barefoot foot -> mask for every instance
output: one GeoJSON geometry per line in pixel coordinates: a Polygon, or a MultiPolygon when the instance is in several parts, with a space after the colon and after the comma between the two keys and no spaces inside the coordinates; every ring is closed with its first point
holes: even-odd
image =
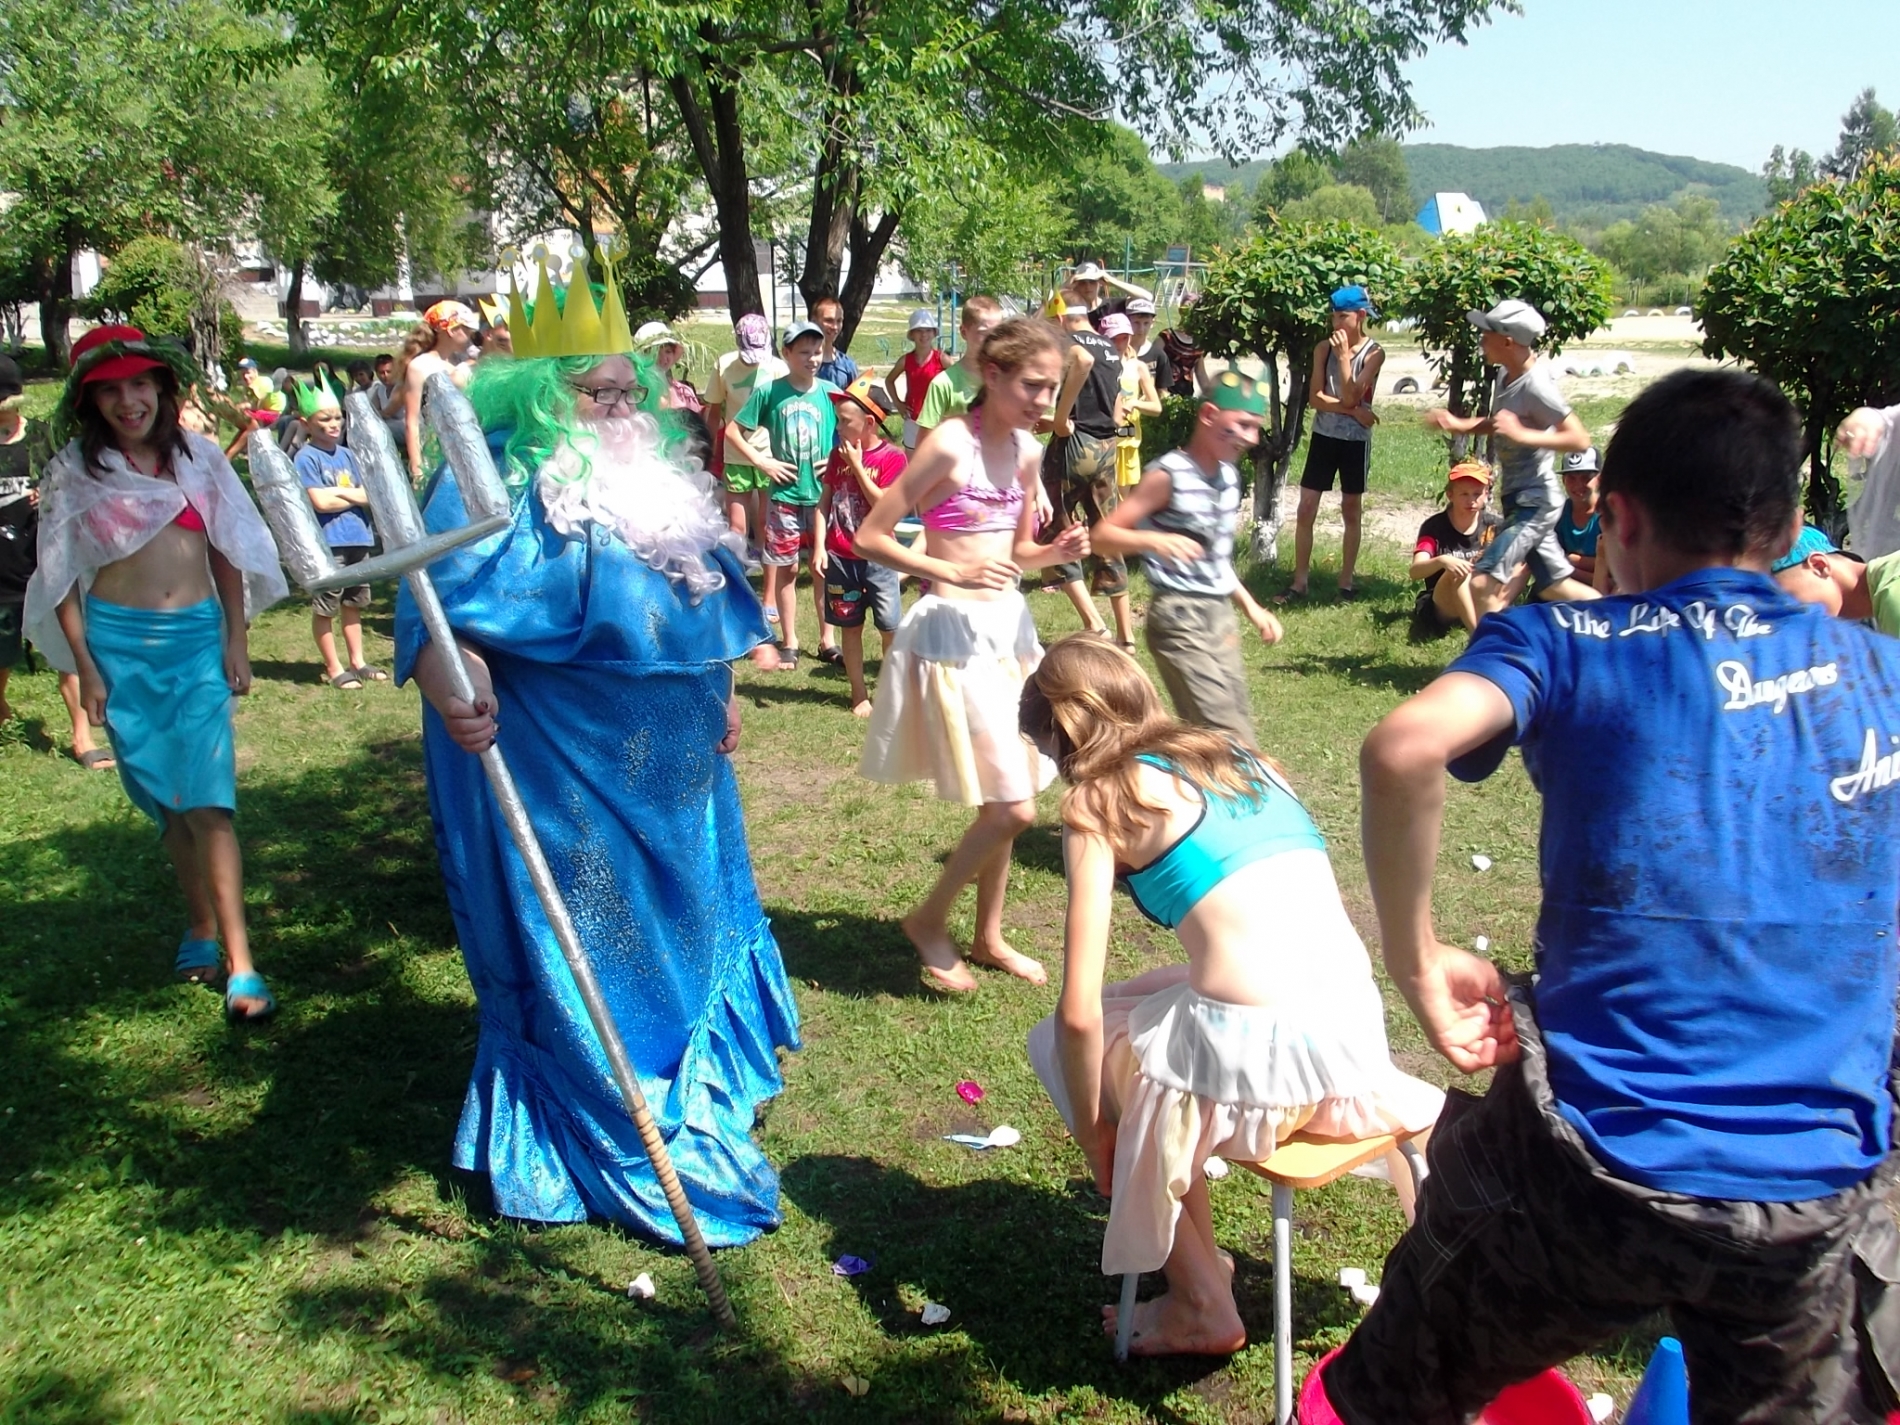
{"type": "MultiPolygon", "coordinates": [[[[1173,1292],[1160,1297],[1136,1305],[1135,1327],[1129,1346],[1131,1355],[1148,1356],[1179,1354],[1230,1356],[1246,1345],[1246,1330],[1231,1302],[1208,1314],[1197,1314],[1176,1304],[1173,1292]]],[[[1105,1335],[1115,1336],[1118,1323],[1118,1307],[1111,1305],[1102,1308],[1105,1335]]]]}
{"type": "Polygon", "coordinates": [[[944,929],[929,927],[906,916],[899,924],[916,949],[927,973],[935,986],[951,993],[970,993],[979,988],[976,979],[944,929]]]}
{"type": "Polygon", "coordinates": [[[1047,972],[1040,962],[1016,951],[1005,942],[998,941],[993,943],[973,945],[969,958],[972,963],[1002,970],[1036,985],[1047,984],[1047,972]]]}

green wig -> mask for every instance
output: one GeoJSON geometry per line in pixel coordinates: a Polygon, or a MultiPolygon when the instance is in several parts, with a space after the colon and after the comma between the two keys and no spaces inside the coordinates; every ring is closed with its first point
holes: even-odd
{"type": "MultiPolygon", "coordinates": [[[[485,432],[505,432],[501,475],[512,496],[518,496],[548,459],[566,444],[578,426],[574,379],[608,358],[590,356],[525,359],[488,355],[477,363],[467,393],[485,432]]],[[[664,383],[649,357],[630,353],[636,383],[644,394],[632,407],[658,419],[669,448],[682,434],[661,403],[664,383]]],[[[582,455],[580,478],[585,478],[588,463],[582,455]]]]}

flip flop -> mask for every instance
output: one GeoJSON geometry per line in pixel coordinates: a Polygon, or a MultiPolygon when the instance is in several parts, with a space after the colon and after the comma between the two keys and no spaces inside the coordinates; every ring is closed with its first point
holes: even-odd
{"type": "Polygon", "coordinates": [[[276,1012],[277,1005],[262,976],[253,971],[230,976],[226,985],[225,995],[227,1020],[232,1023],[252,1023],[267,1019],[276,1012]],[[240,999],[261,999],[266,1002],[264,1008],[247,1014],[237,1009],[235,1002],[240,999]]]}
{"type": "Polygon", "coordinates": [[[842,651],[839,647],[821,645],[816,655],[819,662],[829,665],[842,665],[843,661],[842,651]]]}
{"type": "Polygon", "coordinates": [[[337,674],[327,679],[332,687],[342,690],[360,690],[363,685],[355,670],[343,669],[337,674]]]}
{"type": "Polygon", "coordinates": [[[218,942],[214,939],[200,939],[191,937],[188,932],[181,940],[174,960],[174,973],[183,981],[196,984],[214,984],[222,973],[223,966],[218,942]]]}
{"type": "Polygon", "coordinates": [[[1337,595],[1340,600],[1349,602],[1354,601],[1359,597],[1359,592],[1356,586],[1345,586],[1337,589],[1337,595]]]}
{"type": "Polygon", "coordinates": [[[78,765],[87,770],[105,770],[112,765],[116,765],[116,758],[113,752],[108,749],[95,747],[84,753],[70,754],[78,765]]]}
{"type": "Polygon", "coordinates": [[[374,665],[364,664],[351,670],[360,681],[386,681],[388,676],[386,671],[374,665]]]}
{"type": "Polygon", "coordinates": [[[1308,596],[1308,590],[1289,588],[1274,596],[1272,601],[1277,605],[1282,605],[1305,600],[1308,596]]]}

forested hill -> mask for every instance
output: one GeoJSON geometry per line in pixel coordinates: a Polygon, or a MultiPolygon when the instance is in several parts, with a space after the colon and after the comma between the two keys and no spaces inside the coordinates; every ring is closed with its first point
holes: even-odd
{"type": "MultiPolygon", "coordinates": [[[[1742,223],[1760,214],[1767,204],[1762,179],[1740,167],[1648,151],[1625,145],[1562,145],[1544,148],[1512,147],[1478,148],[1422,143],[1403,146],[1417,204],[1436,191],[1464,191],[1479,199],[1490,214],[1500,214],[1513,199],[1526,203],[1540,195],[1548,200],[1558,221],[1597,226],[1638,215],[1646,205],[1668,202],[1687,190],[1716,198],[1725,219],[1742,223]]],[[[1224,182],[1251,189],[1267,164],[1259,160],[1234,168],[1216,161],[1161,165],[1170,178],[1200,171],[1209,182],[1224,182]]]]}

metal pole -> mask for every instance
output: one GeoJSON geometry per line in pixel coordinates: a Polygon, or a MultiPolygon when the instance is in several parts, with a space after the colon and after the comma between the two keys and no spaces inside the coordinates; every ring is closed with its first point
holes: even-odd
{"type": "MultiPolygon", "coordinates": [[[[680,1231],[685,1250],[721,1326],[736,1325],[736,1317],[646,1101],[588,957],[581,946],[561,892],[544,855],[525,806],[499,746],[492,744],[479,756],[502,816],[520,855],[609,1062],[616,1083],[680,1231]]],[[[405,575],[432,643],[443,652],[453,695],[473,706],[477,695],[463,656],[426,568],[418,568],[405,575]]]]}

